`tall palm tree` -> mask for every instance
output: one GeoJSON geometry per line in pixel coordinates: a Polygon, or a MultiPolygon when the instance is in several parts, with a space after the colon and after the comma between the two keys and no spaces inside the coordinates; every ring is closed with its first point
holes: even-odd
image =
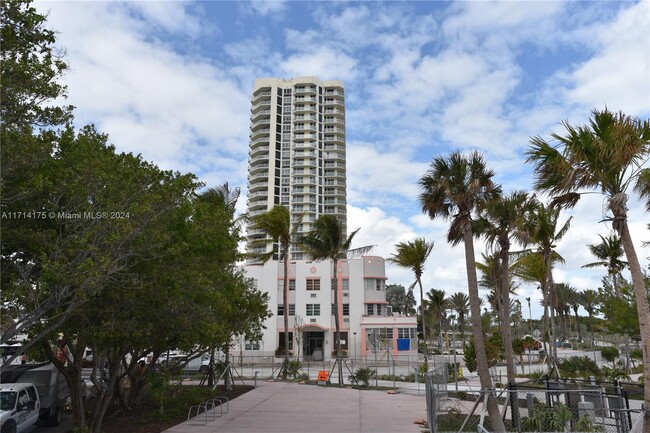
{"type": "Polygon", "coordinates": [[[458,326],[460,329],[461,339],[463,342],[463,347],[465,343],[464,333],[465,329],[465,321],[469,312],[469,297],[465,293],[457,292],[450,296],[448,301],[451,308],[457,313],[458,321],[458,326]]]}
{"type": "Polygon", "coordinates": [[[430,291],[426,293],[426,298],[423,303],[425,306],[425,312],[432,318],[433,326],[432,333],[436,331],[438,332],[438,346],[439,350],[442,350],[442,343],[441,339],[443,322],[446,318],[446,311],[448,307],[448,300],[445,294],[444,290],[431,289],[430,291]]]}
{"type": "MultiPolygon", "coordinates": [[[[555,284],[553,278],[553,264],[557,262],[564,263],[564,259],[556,252],[556,245],[565,235],[569,231],[571,218],[558,228],[560,212],[559,208],[549,206],[537,201],[534,209],[529,214],[521,235],[525,244],[537,246],[535,250],[529,253],[537,257],[537,269],[543,272],[540,284],[543,295],[544,315],[546,323],[550,322],[551,346],[547,354],[551,355],[551,365],[555,365],[557,358],[557,349],[555,341],[557,334],[555,326],[555,313],[556,297],[555,284]],[[548,315],[550,306],[550,317],[548,315]]],[[[558,369],[553,369],[556,374],[558,369]]]]}
{"type": "MultiPolygon", "coordinates": [[[[466,266],[473,332],[477,363],[482,389],[487,390],[491,389],[493,384],[490,376],[482,327],[473,239],[472,220],[478,204],[493,197],[499,193],[500,189],[492,180],[494,172],[487,169],[483,158],[477,151],[465,156],[458,152],[452,152],[448,158],[440,157],[434,158],[429,169],[419,181],[421,190],[420,201],[423,211],[433,219],[439,218],[452,221],[446,238],[453,246],[463,242],[465,249],[466,266]]],[[[487,404],[488,411],[493,428],[497,432],[505,432],[505,426],[500,415],[496,400],[490,394],[487,404]]]]}
{"type": "Polygon", "coordinates": [[[488,248],[496,254],[499,271],[498,285],[496,289],[498,305],[506,308],[500,308],[501,331],[505,352],[508,382],[514,384],[516,371],[512,343],[512,336],[510,324],[510,293],[511,289],[510,266],[510,257],[511,241],[521,238],[522,228],[526,220],[526,214],[532,210],[532,202],[529,198],[527,193],[522,191],[513,191],[508,196],[500,195],[484,202],[480,210],[480,216],[475,227],[476,231],[485,238],[488,248]]]}
{"type": "Polygon", "coordinates": [[[605,237],[598,235],[601,239],[601,243],[588,245],[590,252],[598,261],[581,266],[585,268],[606,267],[610,276],[612,276],[615,294],[619,296],[618,277],[628,264],[627,261],[620,260],[624,254],[621,236],[614,235],[605,237]]]}
{"type": "Polygon", "coordinates": [[[561,323],[560,327],[563,335],[562,334],[563,339],[569,338],[570,312],[573,299],[577,293],[576,289],[565,283],[559,283],[555,285],[556,295],[556,302],[554,307],[559,314],[561,323]]]}
{"type": "Polygon", "coordinates": [[[589,328],[591,335],[591,344],[593,345],[595,341],[594,337],[593,322],[593,316],[596,310],[596,307],[599,301],[599,296],[597,291],[589,289],[580,293],[579,303],[584,307],[587,312],[589,319],[589,328]]]}
{"type": "MultiPolygon", "coordinates": [[[[284,360],[282,372],[283,379],[286,379],[288,366],[290,342],[289,335],[289,250],[292,240],[296,234],[297,226],[291,227],[291,218],[289,210],[285,207],[281,205],[276,205],[270,210],[264,213],[251,218],[252,228],[263,232],[269,239],[264,239],[258,242],[264,244],[277,243],[279,247],[279,259],[283,264],[283,297],[284,313],[283,317],[284,325],[284,360]]],[[[273,258],[275,251],[271,250],[265,254],[254,256],[258,259],[265,262],[273,258]]]]}
{"type": "MultiPolygon", "coordinates": [[[[357,229],[347,236],[340,220],[332,215],[326,214],[319,217],[314,223],[312,231],[303,236],[299,237],[298,242],[301,247],[312,259],[317,261],[328,260],[332,261],[333,273],[333,280],[338,283],[338,265],[339,260],[354,256],[362,255],[371,250],[372,246],[368,246],[352,249],[351,244],[353,239],[360,229],[357,229]]],[[[336,335],[336,352],[338,367],[338,377],[339,385],[343,385],[343,370],[341,360],[342,353],[341,348],[340,317],[339,318],[340,301],[338,295],[338,290],[334,290],[334,312],[336,335]]]]}
{"type": "Polygon", "coordinates": [[[426,332],[427,326],[424,310],[424,297],[421,279],[426,261],[432,251],[434,246],[434,242],[428,242],[423,238],[418,238],[413,241],[401,242],[396,245],[397,252],[386,260],[400,267],[412,270],[415,276],[415,281],[408,287],[410,292],[417,284],[420,291],[420,313],[422,321],[424,348],[425,360],[427,356],[427,336],[426,332]]]}
{"type": "MultiPolygon", "coordinates": [[[[551,134],[554,145],[539,137],[532,138],[527,160],[533,163],[536,177],[535,187],[554,196],[555,203],[572,208],[576,204],[582,193],[598,190],[604,195],[606,208],[610,213],[608,220],[612,222],[613,228],[621,237],[632,278],[632,282],[636,296],[642,341],[650,342],[650,308],[641,268],[628,225],[628,194],[634,189],[645,202],[646,209],[650,212],[650,169],[647,165],[650,155],[650,121],[634,118],[622,113],[614,113],[606,110],[594,110],[587,125],[572,126],[566,121],[562,123],[566,131],[565,136],[558,133],[551,134]]],[[[644,352],[644,377],[650,377],[650,351],[647,347],[644,352]]],[[[644,432],[650,433],[650,411],[646,411],[644,417],[644,432]]],[[[650,408],[650,387],[645,387],[645,406],[650,408]]]]}
{"type": "MultiPolygon", "coordinates": [[[[598,259],[598,261],[584,265],[583,268],[606,267],[609,275],[611,275],[615,296],[620,298],[619,280],[623,269],[628,265],[627,261],[620,260],[624,254],[621,236],[614,235],[606,237],[599,235],[601,239],[601,243],[588,245],[591,254],[598,259]]],[[[626,332],[623,337],[626,351],[626,360],[629,361],[629,341],[628,335],[626,332]]],[[[614,342],[618,347],[618,338],[614,335],[614,342]]],[[[629,369],[629,362],[627,366],[629,369]]]]}

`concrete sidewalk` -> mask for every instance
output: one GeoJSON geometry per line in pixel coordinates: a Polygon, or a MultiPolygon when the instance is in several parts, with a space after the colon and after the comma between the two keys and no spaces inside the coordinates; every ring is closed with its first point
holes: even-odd
{"type": "Polygon", "coordinates": [[[274,433],[292,432],[301,433],[419,433],[423,430],[421,426],[414,424],[415,420],[426,418],[426,404],[424,396],[400,394],[389,395],[384,391],[365,391],[280,382],[258,382],[258,387],[230,402],[230,412],[204,425],[196,425],[180,424],[165,431],[167,433],[274,433]]]}

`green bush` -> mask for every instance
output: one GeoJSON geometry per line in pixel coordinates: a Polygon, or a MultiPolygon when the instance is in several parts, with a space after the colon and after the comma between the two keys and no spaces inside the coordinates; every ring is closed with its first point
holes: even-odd
{"type": "Polygon", "coordinates": [[[375,370],[368,367],[362,367],[358,368],[354,374],[349,376],[349,380],[353,382],[358,385],[361,383],[363,387],[368,387],[371,380],[375,378],[375,370]]]}
{"type": "Polygon", "coordinates": [[[634,349],[630,351],[630,358],[637,360],[643,360],[643,353],[641,349],[634,349]]]}
{"type": "Polygon", "coordinates": [[[298,360],[290,360],[287,365],[287,375],[292,378],[296,379],[299,377],[300,373],[299,371],[301,367],[301,362],[298,360]]]}
{"type": "Polygon", "coordinates": [[[619,351],[617,348],[612,346],[608,346],[601,349],[601,353],[604,359],[605,359],[609,362],[614,363],[615,359],[619,356],[619,351]]]}
{"type": "Polygon", "coordinates": [[[523,417],[521,420],[521,431],[560,432],[565,431],[567,424],[572,420],[572,414],[569,408],[564,403],[554,407],[550,407],[543,403],[535,402],[529,417],[523,417]]]}
{"type": "Polygon", "coordinates": [[[609,381],[622,380],[630,380],[630,377],[625,369],[617,368],[616,367],[612,368],[605,366],[602,367],[603,377],[609,381]]]}
{"type": "Polygon", "coordinates": [[[559,360],[558,365],[562,377],[571,378],[577,378],[588,379],[591,375],[598,378],[601,377],[602,373],[600,369],[594,361],[590,357],[584,356],[575,356],[559,360]]]}

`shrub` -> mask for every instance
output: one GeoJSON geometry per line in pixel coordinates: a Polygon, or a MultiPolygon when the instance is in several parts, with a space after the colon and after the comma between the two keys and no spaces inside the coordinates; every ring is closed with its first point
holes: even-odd
{"type": "Polygon", "coordinates": [[[290,360],[287,365],[287,375],[292,378],[295,379],[299,377],[300,373],[299,371],[301,367],[301,362],[298,360],[290,360]]]}
{"type": "Polygon", "coordinates": [[[600,369],[594,361],[590,357],[584,356],[575,356],[564,359],[558,361],[558,367],[562,376],[569,378],[579,378],[588,379],[590,376],[599,377],[603,374],[600,369]]]}
{"type": "Polygon", "coordinates": [[[610,346],[609,347],[605,347],[601,349],[601,353],[603,357],[604,358],[609,362],[614,363],[615,359],[619,356],[619,351],[616,347],[610,346]]]}
{"type": "Polygon", "coordinates": [[[643,353],[641,349],[632,349],[634,350],[630,351],[630,358],[637,360],[643,360],[643,353]]]}
{"type": "Polygon", "coordinates": [[[368,367],[362,367],[358,368],[354,374],[349,376],[349,380],[353,382],[358,385],[361,383],[363,387],[368,387],[370,382],[375,376],[375,370],[368,367]]]}
{"type": "Polygon", "coordinates": [[[628,375],[626,370],[614,367],[614,369],[606,366],[602,366],[603,377],[610,381],[621,380],[630,380],[630,376],[628,375]]]}

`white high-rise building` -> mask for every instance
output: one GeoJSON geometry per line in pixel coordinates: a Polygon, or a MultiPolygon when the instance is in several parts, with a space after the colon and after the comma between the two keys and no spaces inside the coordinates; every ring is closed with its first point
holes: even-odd
{"type": "MultiPolygon", "coordinates": [[[[251,106],[250,144],[248,182],[248,214],[254,216],[266,212],[278,204],[286,206],[290,210],[293,224],[298,224],[298,234],[310,232],[314,221],[322,214],[332,214],[338,217],[346,228],[346,153],[344,88],[342,81],[322,81],[317,77],[298,77],[287,80],[276,78],[262,78],[255,81],[251,106]]],[[[247,235],[247,252],[257,254],[267,252],[272,246],[253,246],[252,242],[265,238],[264,234],[249,228],[247,235]]],[[[303,253],[294,245],[291,252],[291,260],[303,260],[303,253]]]]}

